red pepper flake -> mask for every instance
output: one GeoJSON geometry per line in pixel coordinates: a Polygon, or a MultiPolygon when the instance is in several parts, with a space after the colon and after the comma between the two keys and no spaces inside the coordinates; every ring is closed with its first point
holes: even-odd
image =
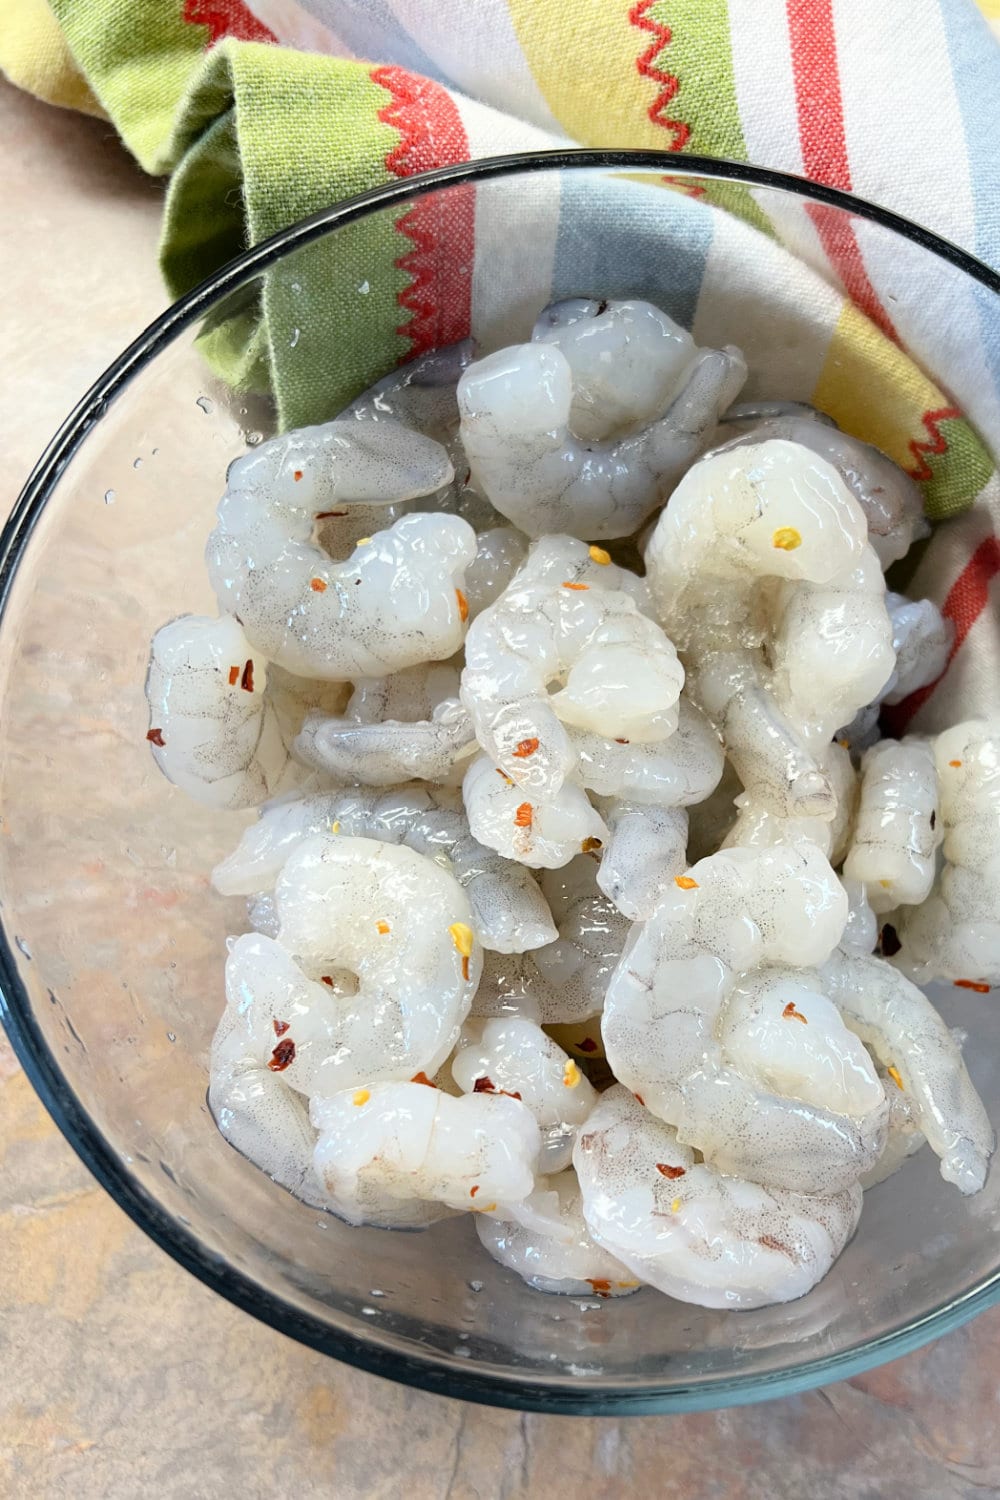
{"type": "Polygon", "coordinates": [[[245,664],[240,681],[240,685],[243,690],[253,693],[254,688],[254,665],[252,659],[248,659],[245,664]]]}
{"type": "Polygon", "coordinates": [[[513,758],[522,759],[530,757],[538,750],[540,742],[537,737],[530,737],[519,742],[512,753],[513,758]]]}
{"type": "Polygon", "coordinates": [[[300,468],[293,471],[293,480],[296,482],[300,482],[303,477],[303,472],[300,468]]]}
{"type": "Polygon", "coordinates": [[[894,957],[901,951],[902,945],[895,928],[891,923],[887,923],[882,926],[880,937],[880,947],[882,956],[888,958],[894,957]]]}
{"type": "Polygon", "coordinates": [[[323,975],[325,976],[321,976],[321,982],[327,985],[332,988],[334,985],[334,981],[332,977],[328,975],[323,975]]]}
{"type": "Polygon", "coordinates": [[[528,802],[524,802],[518,806],[515,814],[514,821],[514,827],[530,829],[533,821],[533,812],[532,805],[528,802]]]}
{"type": "Polygon", "coordinates": [[[630,741],[624,738],[617,738],[616,736],[614,742],[620,745],[629,745],[630,741]]]}
{"type": "Polygon", "coordinates": [[[808,1024],[807,1018],[800,1012],[796,1008],[794,1002],[789,1001],[784,1008],[782,1012],[782,1018],[787,1019],[794,1019],[799,1021],[804,1024],[808,1024]]]}
{"type": "Polygon", "coordinates": [[[270,1071],[280,1072],[286,1069],[295,1058],[296,1048],[295,1042],[290,1038],[286,1038],[277,1044],[267,1065],[270,1071]]]}
{"type": "Polygon", "coordinates": [[[474,1198],[480,1189],[480,1185],[475,1183],[470,1189],[470,1197],[474,1198]]]}
{"type": "Polygon", "coordinates": [[[581,852],[586,853],[591,853],[604,847],[601,839],[592,836],[584,839],[581,843],[581,852]]]}
{"type": "Polygon", "coordinates": [[[509,1097],[520,1101],[522,1096],[519,1092],[497,1089],[492,1080],[485,1074],[475,1080],[473,1087],[473,1093],[483,1093],[509,1097]]]}
{"type": "Polygon", "coordinates": [[[325,592],[328,586],[325,581],[318,577],[314,577],[310,579],[310,587],[312,591],[319,593],[325,592]]]}
{"type": "Polygon", "coordinates": [[[280,1037],[286,1033],[290,1028],[290,1022],[274,1019],[273,1022],[273,1028],[276,1036],[280,1037]]]}
{"type": "Polygon", "coordinates": [[[567,590],[576,591],[586,591],[589,589],[589,585],[583,584],[578,582],[564,581],[561,586],[567,590]]]}
{"type": "Polygon", "coordinates": [[[953,982],[954,986],[970,990],[980,994],[986,994],[991,992],[991,986],[985,982],[966,979],[959,979],[953,982]]]}
{"type": "Polygon", "coordinates": [[[638,1093],[634,1093],[635,1099],[639,1102],[642,1107],[645,1107],[645,1102],[643,1096],[638,1093]]]}
{"type": "Polygon", "coordinates": [[[686,1175],[686,1168],[674,1166],[662,1163],[656,1163],[656,1168],[659,1173],[670,1180],[675,1180],[686,1175]]]}
{"type": "Polygon", "coordinates": [[[230,686],[235,686],[239,680],[240,676],[240,666],[238,664],[230,666],[229,670],[228,679],[230,686]]]}
{"type": "Polygon", "coordinates": [[[699,889],[698,882],[689,876],[674,876],[676,886],[683,890],[699,889]]]}
{"type": "Polygon", "coordinates": [[[410,1079],[412,1083],[420,1084],[434,1088],[438,1087],[427,1075],[424,1071],[420,1071],[410,1079]]]}
{"type": "Polygon", "coordinates": [[[347,511],[333,510],[316,513],[315,520],[321,520],[329,518],[342,518],[348,515],[347,511]]]}
{"type": "Polygon", "coordinates": [[[460,619],[463,623],[468,619],[469,609],[467,599],[462,590],[456,588],[455,591],[459,611],[460,619]]]}
{"type": "Polygon", "coordinates": [[[605,1298],[610,1297],[611,1287],[610,1280],[602,1278],[585,1278],[592,1287],[595,1294],[600,1297],[605,1298]]]}
{"type": "Polygon", "coordinates": [[[592,1037],[585,1037],[576,1043],[577,1049],[582,1052],[588,1054],[597,1051],[597,1044],[592,1037]]]}
{"type": "Polygon", "coordinates": [[[147,741],[161,748],[165,746],[161,728],[156,727],[149,730],[146,735],[147,741]]]}
{"type": "Polygon", "coordinates": [[[949,761],[949,766],[953,768],[958,768],[962,766],[962,761],[959,759],[954,759],[949,761]]]}
{"type": "Polygon", "coordinates": [[[381,935],[387,935],[390,931],[390,924],[383,920],[379,920],[376,924],[377,932],[381,935]]]}
{"type": "Polygon", "coordinates": [[[467,982],[470,978],[470,959],[468,955],[463,955],[461,965],[462,979],[467,982]]]}

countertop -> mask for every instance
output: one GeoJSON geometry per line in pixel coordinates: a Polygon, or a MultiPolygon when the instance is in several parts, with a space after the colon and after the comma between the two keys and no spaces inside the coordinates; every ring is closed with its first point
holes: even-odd
{"type": "MultiPolygon", "coordinates": [[[[0,1042],[0,1496],[117,1500],[153,1493],[160,1500],[197,1500],[201,1497],[410,1497],[415,1500],[507,1500],[516,1496],[654,1497],[658,1500],[963,1500],[1000,1493],[1000,1307],[922,1351],[854,1380],[761,1406],[691,1416],[588,1420],[507,1413],[426,1395],[342,1367],[275,1334],[209,1292],[142,1236],[90,1177],[47,1117],[6,1045],[0,1042]]],[[[165,303],[154,260],[163,187],[142,177],[105,124],[48,108],[0,83],[3,196],[0,421],[4,447],[2,504],[7,506],[58,421],[105,364],[165,303]]]]}

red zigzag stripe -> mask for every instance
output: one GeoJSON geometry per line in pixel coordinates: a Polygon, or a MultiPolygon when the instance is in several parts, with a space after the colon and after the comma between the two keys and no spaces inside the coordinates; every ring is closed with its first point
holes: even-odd
{"type": "Polygon", "coordinates": [[[946,407],[924,413],[921,420],[929,436],[927,441],[911,439],[908,445],[916,463],[906,471],[915,481],[922,482],[933,479],[933,471],[924,458],[924,454],[943,455],[947,450],[947,442],[937,423],[945,420],[961,418],[963,414],[958,408],[946,407]]]}
{"type": "Polygon", "coordinates": [[[225,38],[231,36],[244,41],[277,42],[275,35],[252,14],[242,0],[184,0],[183,19],[190,24],[205,25],[209,31],[208,47],[212,47],[225,38]]]}
{"type": "MultiPolygon", "coordinates": [[[[475,219],[475,190],[471,186],[443,190],[417,202],[397,221],[396,228],[410,239],[414,247],[393,263],[413,279],[398,295],[399,306],[411,315],[395,331],[411,341],[411,348],[400,362],[468,337],[470,331],[475,219]]],[[[402,179],[436,167],[468,160],[470,153],[466,131],[452,97],[439,85],[393,65],[374,68],[369,77],[390,94],[390,100],[378,113],[378,119],[398,132],[400,141],[385,158],[386,170],[402,179]]]]}
{"type": "Polygon", "coordinates": [[[656,58],[671,41],[672,35],[670,28],[647,14],[656,0],[637,0],[629,12],[630,24],[652,34],[655,39],[635,62],[640,75],[660,85],[660,91],[647,111],[650,121],[671,133],[670,151],[681,151],[687,145],[691,132],[689,125],[683,121],[667,117],[664,113],[667,106],[676,95],[679,88],[679,78],[656,67],[656,58]]]}

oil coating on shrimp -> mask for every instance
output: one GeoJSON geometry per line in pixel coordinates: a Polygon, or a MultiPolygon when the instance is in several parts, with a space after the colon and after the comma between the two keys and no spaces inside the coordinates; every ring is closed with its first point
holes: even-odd
{"type": "Polygon", "coordinates": [[[719,735],[703,713],[683,692],[678,700],[678,722],[676,730],[663,739],[652,742],[637,742],[573,728],[569,732],[570,743],[577,756],[576,778],[590,790],[602,796],[619,797],[634,803],[650,803],[662,808],[680,807],[698,803],[711,795],[723,774],[724,756],[719,735]]]}
{"type": "Polygon", "coordinates": [[[333,423],[273,439],[232,464],[206,553],[209,575],[223,612],[239,617],[254,647],[291,672],[335,681],[381,674],[423,661],[450,657],[460,645],[464,630],[459,598],[464,572],[475,556],[475,533],[461,518],[442,515],[406,515],[361,544],[347,560],[335,563],[312,539],[316,519],[333,503],[406,500],[437,488],[451,476],[452,466],[440,444],[394,424],[333,423]]]}
{"type": "Polygon", "coordinates": [[[338,684],[304,681],[273,667],[251,645],[238,621],[230,617],[184,616],[161,627],[153,637],[146,687],[151,724],[148,736],[156,762],[167,778],[196,800],[212,807],[235,809],[256,806],[268,798],[316,780],[307,769],[290,759],[290,747],[306,714],[316,707],[334,713],[342,706],[344,691],[338,684]]]}
{"type": "Polygon", "coordinates": [[[736,819],[721,841],[721,847],[761,847],[805,839],[820,848],[834,866],[842,861],[851,841],[857,801],[857,780],[850,753],[845,744],[832,741],[815,755],[816,767],[825,776],[833,795],[834,803],[832,817],[815,816],[783,817],[757,802],[745,791],[735,798],[736,819]]]}
{"type": "MultiPolygon", "coordinates": [[[[592,319],[585,328],[558,329],[550,342],[511,346],[470,365],[457,385],[462,442],[475,479],[496,508],[531,537],[562,531],[591,541],[631,535],[667,494],[746,379],[746,367],[738,350],[698,350],[661,389],[661,405],[640,430],[601,440],[581,440],[570,427],[574,401],[574,361],[581,370],[581,392],[576,404],[579,414],[587,394],[600,403],[601,392],[587,348],[587,338],[603,340],[624,350],[641,341],[618,307],[592,319]]],[[[636,347],[624,398],[646,406],[644,376],[655,384],[659,375],[636,347]]],[[[664,315],[649,307],[645,324],[661,320],[668,345],[677,346],[664,315]]]]}
{"type": "Polygon", "coordinates": [[[934,740],[934,758],[940,791],[940,820],[943,826],[943,862],[928,899],[919,906],[901,909],[891,920],[902,948],[894,961],[918,983],[937,978],[965,985],[1000,984],[1000,720],[970,720],[946,730],[934,740]]]}
{"type": "Polygon", "coordinates": [[[551,942],[557,934],[543,897],[527,871],[505,862],[471,835],[458,793],[441,788],[404,787],[391,791],[345,790],[277,803],[265,809],[257,823],[246,829],[237,848],[213,872],[214,887],[223,895],[254,895],[271,890],[289,854],[312,835],[335,831],[339,837],[374,839],[388,845],[404,845],[449,870],[466,892],[472,912],[471,921],[480,943],[502,951],[519,951],[551,942]]]}
{"type": "Polygon", "coordinates": [[[646,1105],[719,1170],[770,1186],[805,1192],[839,1192],[874,1164],[885,1143],[887,1106],[874,1069],[824,1005],[810,1021],[814,990],[808,975],[796,992],[793,973],[754,1000],[769,1002],[745,1048],[758,1047],[753,1074],[742,1071],[725,1049],[725,1013],[741,989],[770,984],[769,969],[808,970],[827,958],[840,938],[847,918],[847,898],[822,853],[805,843],[760,849],[734,848],[703,859],[676,882],[647,923],[635,929],[608,987],[601,1027],[608,1059],[615,1076],[645,1100],[646,1105]],[[773,1079],[795,1075],[795,1088],[788,1094],[770,1085],[766,1063],[774,1053],[773,1079]],[[853,1080],[849,1111],[835,1072],[849,1062],[853,1080]],[[791,1040],[790,1026],[810,1032],[806,1047],[791,1040]],[[776,1052],[769,1035],[783,1035],[783,1052],[776,1052]]]}
{"type": "Polygon", "coordinates": [[[610,835],[603,852],[597,878],[598,885],[625,917],[632,921],[642,921],[652,915],[663,893],[685,869],[688,827],[687,812],[682,808],[660,807],[648,803],[608,799],[600,805],[610,835]]]}
{"type": "Polygon", "coordinates": [[[555,870],[569,863],[579,852],[602,847],[609,834],[606,825],[581,788],[566,782],[554,796],[540,800],[517,784],[487,756],[481,755],[471,762],[463,780],[462,793],[472,836],[510,863],[555,870]]]}
{"type": "Polygon", "coordinates": [[[853,754],[858,756],[879,738],[879,716],[883,704],[895,706],[920,689],[936,682],[945,670],[953,644],[955,631],[953,622],[943,616],[936,605],[929,599],[914,600],[887,590],[885,600],[891,623],[896,664],[893,673],[873,701],[858,711],[851,723],[838,732],[837,739],[845,739],[853,754]]]}
{"type": "Polygon", "coordinates": [[[649,580],[661,619],[683,655],[692,693],[721,732],[731,760],[753,802],[783,816],[833,816],[833,792],[815,757],[837,730],[878,693],[893,672],[892,634],[879,562],[868,542],[864,513],[835,469],[810,451],[788,441],[774,440],[715,453],[695,465],[677,488],[648,543],[646,557],[649,580]]]}
{"type": "Polygon", "coordinates": [[[680,1300],[714,1308],[751,1308],[789,1301],[805,1294],[824,1276],[853,1233],[860,1214],[863,1193],[856,1183],[837,1193],[808,1194],[764,1187],[719,1172],[679,1141],[676,1130],[649,1114],[627,1089],[619,1085],[605,1091],[579,1137],[573,1156],[581,1188],[584,1219],[592,1237],[643,1281],[680,1300]]]}
{"type": "Polygon", "coordinates": [[[518,786],[544,799],[553,799],[578,762],[567,726],[635,741],[660,741],[676,729],[683,673],[672,644],[656,624],[639,611],[634,584],[623,589],[626,576],[599,547],[588,548],[567,538],[547,537],[533,547],[527,561],[506,591],[470,626],[461,692],[483,749],[518,786]]]}
{"type": "Polygon", "coordinates": [[[874,913],[882,914],[902,905],[919,905],[929,895],[935,876],[936,852],[945,832],[938,816],[938,777],[931,743],[916,739],[886,740],[873,745],[862,758],[860,794],[852,843],[844,862],[844,876],[863,882],[874,913]]]}

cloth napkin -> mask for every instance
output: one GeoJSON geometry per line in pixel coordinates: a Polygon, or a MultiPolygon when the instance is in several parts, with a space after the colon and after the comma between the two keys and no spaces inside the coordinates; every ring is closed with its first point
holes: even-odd
{"type": "MultiPolygon", "coordinates": [[[[160,255],[169,290],[179,296],[233,255],[333,200],[434,167],[496,153],[574,144],[718,155],[806,175],[894,208],[1000,266],[1000,0],[789,0],[250,0],[48,0],[6,0],[13,17],[0,40],[0,64],[14,81],[55,102],[105,112],[146,171],[171,175],[160,255]]],[[[763,191],[669,192],[671,224],[683,249],[683,276],[665,276],[661,302],[703,341],[745,345],[754,371],[748,394],[806,399],[901,463],[921,484],[929,517],[947,521],[915,560],[910,589],[933,598],[956,623],[956,653],[942,683],[897,713],[897,726],[926,726],[1000,706],[1000,634],[994,597],[1000,589],[1000,488],[990,451],[1000,451],[1000,303],[879,238],[863,223],[783,204],[763,191]],[[934,380],[935,367],[947,371],[947,394],[934,380]]],[[[496,282],[508,295],[519,277],[524,316],[554,295],[623,293],[664,256],[664,184],[601,183],[589,243],[572,231],[581,207],[573,192],[524,205],[523,223],[472,211],[447,230],[417,207],[360,228],[349,253],[320,245],[267,275],[261,298],[202,339],[205,354],[230,385],[272,393],[281,426],[323,420],[395,363],[472,333],[486,348],[498,338],[496,282]],[[441,268],[460,253],[470,264],[468,297],[443,296],[441,268]],[[339,295],[346,275],[365,297],[339,295]]],[[[525,337],[514,313],[502,336],[525,337]]]]}

